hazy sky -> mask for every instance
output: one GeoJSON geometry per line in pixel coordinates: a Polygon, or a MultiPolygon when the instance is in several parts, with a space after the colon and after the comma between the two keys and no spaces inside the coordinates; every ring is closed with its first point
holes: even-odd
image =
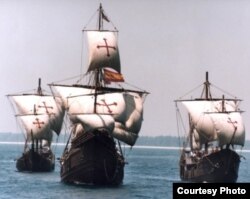
{"type": "Polygon", "coordinates": [[[241,108],[247,112],[243,113],[247,138],[250,139],[250,85],[250,1],[246,0],[128,0],[124,1],[112,0],[0,0],[0,66],[1,70],[0,87],[0,132],[15,132],[19,130],[17,126],[13,111],[6,97],[7,94],[30,90],[37,87],[37,79],[41,76],[43,89],[49,90],[47,83],[67,78],[78,74],[81,67],[82,30],[96,10],[101,2],[107,15],[119,30],[119,47],[123,74],[127,82],[150,92],[144,105],[144,120],[140,135],[177,135],[177,128],[175,106],[173,101],[198,85],[204,82],[205,72],[209,70],[210,82],[244,100],[241,108]]]}

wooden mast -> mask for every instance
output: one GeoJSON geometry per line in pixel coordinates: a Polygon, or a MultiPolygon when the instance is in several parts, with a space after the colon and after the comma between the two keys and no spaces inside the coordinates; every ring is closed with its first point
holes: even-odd
{"type": "MultiPolygon", "coordinates": [[[[94,113],[96,113],[97,96],[97,90],[101,85],[100,81],[101,81],[100,75],[101,71],[99,70],[102,70],[97,68],[95,74],[95,93],[94,108],[94,113]]],[[[102,15],[103,17],[102,11],[103,13],[102,4],[100,3],[99,11],[98,26],[98,31],[102,30],[103,28],[102,15]]]]}
{"type": "MultiPolygon", "coordinates": [[[[210,96],[210,90],[209,92],[210,88],[210,83],[208,79],[209,79],[208,76],[208,72],[206,72],[206,80],[204,84],[205,84],[205,99],[208,100],[210,96]]],[[[206,142],[205,145],[205,151],[207,154],[208,150],[208,142],[206,142]]]]}
{"type": "Polygon", "coordinates": [[[38,86],[37,93],[40,95],[42,95],[41,82],[41,78],[39,78],[38,81],[38,86]]]}
{"type": "Polygon", "coordinates": [[[206,72],[206,80],[204,84],[205,84],[205,99],[209,99],[210,91],[209,93],[209,88],[210,84],[208,78],[208,72],[206,72]]]}

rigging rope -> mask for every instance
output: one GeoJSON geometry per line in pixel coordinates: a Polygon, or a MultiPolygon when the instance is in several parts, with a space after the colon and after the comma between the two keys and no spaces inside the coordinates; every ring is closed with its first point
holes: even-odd
{"type": "Polygon", "coordinates": [[[212,86],[218,90],[219,90],[224,93],[228,94],[228,95],[237,99],[237,97],[230,93],[216,86],[211,84],[211,86],[212,86]]]}
{"type": "Polygon", "coordinates": [[[182,119],[179,108],[177,102],[175,102],[176,108],[176,117],[177,125],[177,129],[179,140],[179,146],[183,146],[181,145],[181,141],[180,130],[181,132],[179,122],[180,120],[181,125],[183,128],[184,132],[184,136],[187,137],[186,134],[187,131],[186,131],[183,119],[182,119]]]}
{"type": "Polygon", "coordinates": [[[84,25],[83,31],[87,29],[86,28],[93,19],[95,15],[96,15],[99,10],[98,8],[90,18],[85,26],[84,25]]]}
{"type": "MultiPolygon", "coordinates": [[[[99,13],[99,7],[90,18],[86,24],[83,29],[83,31],[86,31],[87,29],[87,25],[88,27],[91,21],[92,21],[96,14],[97,16],[99,13]]],[[[111,24],[116,31],[117,29],[114,24],[110,19],[109,16],[108,19],[111,24]]],[[[106,14],[105,12],[105,16],[107,16],[106,14]]],[[[104,14],[104,9],[103,12],[104,14]]],[[[97,22],[98,24],[98,21],[97,22]]]]}
{"type": "Polygon", "coordinates": [[[198,89],[200,87],[204,85],[202,84],[189,91],[185,94],[182,96],[178,98],[181,99],[187,95],[198,89]]]}
{"type": "MultiPolygon", "coordinates": [[[[234,95],[216,86],[210,83],[210,87],[211,87],[215,88],[223,93],[224,93],[236,99],[238,98],[234,95]]],[[[204,85],[204,83],[200,85],[199,85],[191,90],[184,94],[183,96],[179,97],[179,99],[182,99],[188,95],[196,90],[200,87],[204,85]]],[[[210,95],[211,99],[212,99],[212,98],[210,95]]],[[[202,93],[203,95],[203,92],[202,93]]]]}
{"type": "MultiPolygon", "coordinates": [[[[147,92],[146,91],[134,85],[130,84],[126,82],[123,83],[127,85],[128,85],[141,91],[147,92]]],[[[119,86],[121,86],[120,83],[119,86]]]]}

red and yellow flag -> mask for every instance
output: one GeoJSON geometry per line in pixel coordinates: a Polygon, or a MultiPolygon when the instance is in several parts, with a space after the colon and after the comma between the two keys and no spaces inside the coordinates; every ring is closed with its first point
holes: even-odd
{"type": "Polygon", "coordinates": [[[106,83],[115,82],[124,82],[124,79],[122,74],[115,72],[105,69],[104,70],[104,80],[106,83]]]}

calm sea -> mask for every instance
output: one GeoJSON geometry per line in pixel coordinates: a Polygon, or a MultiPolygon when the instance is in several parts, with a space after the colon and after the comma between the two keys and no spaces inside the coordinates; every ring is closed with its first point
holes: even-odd
{"type": "MultiPolygon", "coordinates": [[[[0,143],[0,199],[11,199],[16,198],[21,199],[25,198],[50,199],[54,199],[58,198],[63,199],[74,199],[78,198],[91,199],[117,199],[128,199],[140,198],[144,199],[151,198],[157,198],[161,199],[166,198],[172,199],[172,182],[180,182],[178,166],[179,150],[171,148],[157,148],[149,147],[126,149],[125,157],[129,163],[125,166],[125,174],[123,184],[118,187],[102,187],[80,186],[67,185],[61,182],[60,183],[59,164],[57,161],[55,171],[50,173],[25,173],[17,172],[15,166],[15,159],[21,154],[23,145],[0,143]]],[[[250,151],[245,151],[240,153],[246,158],[241,161],[238,182],[250,182],[250,151]]],[[[57,145],[52,147],[57,157],[61,157],[60,156],[64,146],[57,145]]]]}

